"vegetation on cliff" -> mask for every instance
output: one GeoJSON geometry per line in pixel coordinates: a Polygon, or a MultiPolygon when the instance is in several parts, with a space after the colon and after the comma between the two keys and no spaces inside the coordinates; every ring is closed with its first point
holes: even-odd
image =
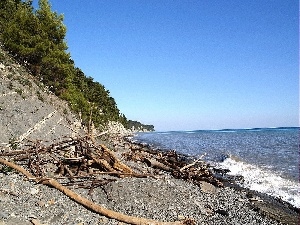
{"type": "Polygon", "coordinates": [[[86,76],[80,68],[77,68],[68,51],[68,47],[65,39],[67,27],[63,24],[63,16],[52,11],[50,3],[46,0],[39,0],[38,5],[38,9],[33,9],[32,0],[1,0],[0,5],[0,40],[2,45],[10,54],[16,60],[27,68],[37,79],[45,84],[49,90],[63,99],[68,101],[70,106],[76,113],[80,114],[82,121],[87,124],[91,118],[96,127],[104,125],[109,121],[116,121],[121,122],[124,126],[128,126],[127,118],[120,112],[114,99],[103,85],[93,80],[93,78],[86,76]]]}
{"type": "Polygon", "coordinates": [[[132,130],[145,131],[154,131],[154,126],[152,125],[146,125],[141,123],[137,121],[128,120],[127,124],[127,128],[132,130]]]}

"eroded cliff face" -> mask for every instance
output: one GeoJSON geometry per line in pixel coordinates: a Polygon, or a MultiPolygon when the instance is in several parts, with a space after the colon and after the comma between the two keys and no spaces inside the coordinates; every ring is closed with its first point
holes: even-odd
{"type": "Polygon", "coordinates": [[[67,136],[76,136],[83,132],[81,128],[81,123],[70,110],[66,102],[60,99],[48,91],[42,84],[33,77],[21,66],[9,57],[7,53],[0,48],[0,146],[7,146],[10,144],[22,144],[26,140],[35,140],[52,141],[67,136]]]}
{"type": "MultiPolygon", "coordinates": [[[[0,47],[0,147],[8,147],[12,145],[22,147],[28,140],[33,141],[39,140],[50,143],[62,138],[86,135],[90,134],[95,137],[104,132],[100,132],[92,125],[90,130],[81,124],[80,116],[73,114],[66,101],[62,100],[49,91],[37,78],[32,76],[25,68],[17,63],[0,47]]],[[[100,129],[110,136],[128,136],[132,134],[132,131],[127,129],[119,122],[110,121],[106,126],[100,129]]]]}

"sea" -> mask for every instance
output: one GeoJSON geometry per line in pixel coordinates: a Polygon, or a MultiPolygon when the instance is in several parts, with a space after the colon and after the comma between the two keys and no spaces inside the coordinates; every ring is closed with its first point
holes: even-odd
{"type": "Polygon", "coordinates": [[[174,150],[180,153],[198,158],[204,155],[204,160],[216,167],[230,170],[229,175],[236,175],[244,177],[244,182],[240,184],[247,188],[271,195],[290,203],[296,207],[300,208],[299,162],[299,134],[300,128],[296,127],[282,127],[278,128],[263,128],[241,129],[206,130],[184,131],[160,132],[137,133],[133,140],[151,145],[155,148],[163,150],[174,150]]]}

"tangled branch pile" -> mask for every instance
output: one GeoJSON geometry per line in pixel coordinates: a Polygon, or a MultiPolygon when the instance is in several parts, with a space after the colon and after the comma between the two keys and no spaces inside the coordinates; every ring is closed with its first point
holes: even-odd
{"type": "Polygon", "coordinates": [[[139,176],[133,173],[132,169],[127,166],[118,159],[106,146],[102,145],[97,146],[91,141],[89,137],[81,137],[79,138],[68,138],[65,140],[46,146],[42,145],[40,141],[31,142],[27,147],[27,149],[23,150],[3,151],[0,155],[2,157],[8,157],[10,161],[13,161],[20,165],[24,166],[33,176],[41,178],[44,177],[48,177],[58,179],[68,179],[69,181],[68,185],[72,184],[76,184],[75,179],[84,179],[88,181],[93,181],[93,183],[98,183],[100,182],[95,180],[96,174],[108,174],[119,177],[126,176],[139,176]]]}
{"type": "Polygon", "coordinates": [[[168,151],[152,150],[151,146],[140,143],[132,143],[130,149],[132,150],[129,152],[123,153],[123,157],[127,160],[139,161],[146,163],[150,167],[168,172],[172,173],[172,176],[178,179],[182,179],[192,181],[195,185],[200,185],[200,181],[205,181],[219,187],[223,187],[223,183],[216,178],[211,170],[209,170],[208,166],[209,165],[202,161],[201,160],[204,155],[203,155],[191,162],[188,161],[186,156],[181,155],[176,152],[172,150],[168,151]]]}
{"type": "MultiPolygon", "coordinates": [[[[65,140],[46,146],[39,141],[31,142],[27,145],[25,150],[9,150],[0,152],[0,163],[13,168],[17,170],[36,182],[48,185],[56,188],[77,202],[98,213],[127,223],[136,224],[194,224],[193,220],[188,219],[183,221],[166,223],[124,215],[104,208],[79,195],[64,186],[70,186],[84,188],[88,188],[91,192],[93,189],[117,180],[112,177],[145,177],[150,176],[155,177],[154,174],[137,173],[131,168],[125,164],[110,150],[103,144],[97,145],[88,137],[79,137],[77,138],[66,138],[65,140]],[[57,182],[58,179],[63,182],[57,182]]],[[[123,152],[122,157],[129,160],[142,162],[155,169],[154,171],[161,170],[169,172],[176,178],[189,180],[196,184],[200,185],[200,181],[206,181],[218,186],[222,186],[222,183],[218,181],[208,169],[206,163],[201,163],[200,159],[188,164],[183,156],[179,155],[174,151],[165,152],[152,150],[149,146],[145,146],[141,144],[128,143],[130,146],[130,151],[123,152]]]]}

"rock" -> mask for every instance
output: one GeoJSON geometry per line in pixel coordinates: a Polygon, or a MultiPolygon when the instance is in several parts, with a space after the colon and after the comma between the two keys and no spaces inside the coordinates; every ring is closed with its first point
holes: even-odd
{"type": "Polygon", "coordinates": [[[32,219],[31,222],[32,224],[37,225],[46,225],[48,224],[43,224],[38,220],[36,219],[32,219]]]}
{"type": "Polygon", "coordinates": [[[99,221],[100,224],[107,224],[108,222],[108,218],[104,216],[100,216],[99,221]]]}
{"type": "Polygon", "coordinates": [[[33,224],[28,221],[23,220],[18,218],[10,218],[6,221],[5,225],[31,225],[33,224]]]}
{"type": "Polygon", "coordinates": [[[34,219],[37,219],[37,216],[33,214],[31,214],[27,217],[34,219]]]}
{"type": "Polygon", "coordinates": [[[46,203],[43,201],[38,201],[37,204],[39,207],[44,207],[46,203]]]}
{"type": "Polygon", "coordinates": [[[128,136],[132,135],[132,131],[128,129],[125,128],[121,123],[114,121],[109,121],[109,122],[106,127],[106,131],[107,130],[109,134],[113,135],[128,136]]]}
{"type": "Polygon", "coordinates": [[[215,211],[217,213],[224,216],[229,216],[229,213],[227,211],[220,209],[219,209],[215,211]]]}
{"type": "Polygon", "coordinates": [[[211,216],[213,214],[213,210],[209,208],[205,208],[205,213],[207,216],[211,216]]]}
{"type": "Polygon", "coordinates": [[[184,220],[185,218],[185,216],[181,215],[176,216],[178,217],[178,220],[184,220]]]}
{"type": "Polygon", "coordinates": [[[2,219],[6,219],[10,216],[5,212],[1,212],[0,210],[0,218],[2,219]]]}
{"type": "Polygon", "coordinates": [[[204,181],[201,181],[200,183],[201,191],[205,192],[206,193],[210,193],[215,194],[217,189],[216,187],[211,184],[204,181]]]}
{"type": "Polygon", "coordinates": [[[64,213],[60,213],[60,214],[53,216],[54,217],[50,220],[50,224],[58,223],[56,222],[59,221],[64,215],[64,213]]]}
{"type": "Polygon", "coordinates": [[[4,66],[1,62],[0,65],[0,69],[3,70],[5,69],[5,64],[4,66]]]}
{"type": "Polygon", "coordinates": [[[30,194],[34,195],[38,193],[40,191],[38,189],[34,188],[30,188],[30,194]]]}

